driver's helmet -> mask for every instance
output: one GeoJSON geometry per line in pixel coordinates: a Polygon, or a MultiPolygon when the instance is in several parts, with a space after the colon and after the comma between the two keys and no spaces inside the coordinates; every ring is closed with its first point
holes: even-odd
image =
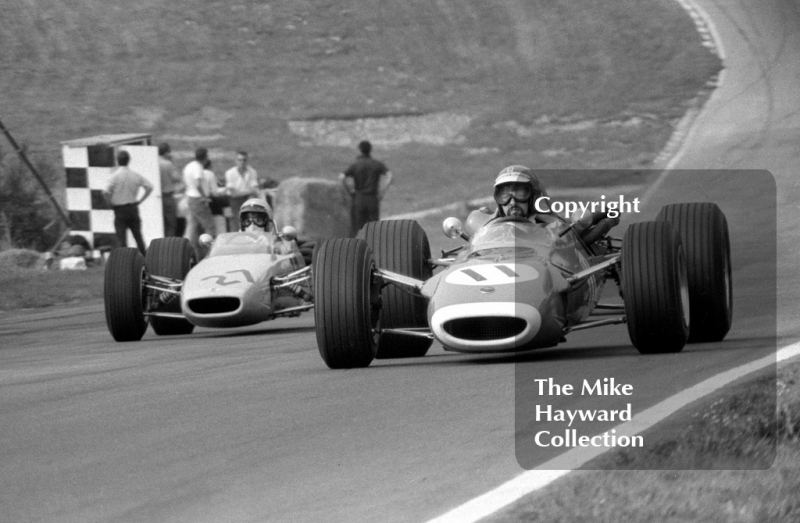
{"type": "Polygon", "coordinates": [[[498,212],[503,215],[502,206],[507,205],[512,197],[519,202],[528,202],[528,214],[533,214],[535,200],[543,196],[547,196],[545,189],[532,171],[527,167],[520,165],[513,165],[503,169],[496,177],[494,185],[494,197],[495,201],[498,205],[498,212]]]}
{"type": "Polygon", "coordinates": [[[239,212],[240,222],[240,231],[250,231],[259,230],[268,231],[271,229],[272,217],[272,211],[268,203],[263,198],[251,198],[244,202],[239,212]]]}

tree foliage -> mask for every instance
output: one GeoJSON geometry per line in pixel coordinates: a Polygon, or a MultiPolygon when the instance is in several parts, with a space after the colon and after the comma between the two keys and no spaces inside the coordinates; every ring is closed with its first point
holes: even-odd
{"type": "MultiPolygon", "coordinates": [[[[18,247],[43,251],[53,247],[63,229],[58,213],[41,185],[15,152],[8,149],[0,149],[0,230],[0,248],[18,247]]],[[[60,171],[51,163],[41,157],[28,154],[28,158],[51,189],[57,186],[60,171]]]]}

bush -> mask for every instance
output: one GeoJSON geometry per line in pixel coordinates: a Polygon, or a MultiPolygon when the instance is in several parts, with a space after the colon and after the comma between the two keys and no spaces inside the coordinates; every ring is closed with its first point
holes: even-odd
{"type": "MultiPolygon", "coordinates": [[[[63,227],[57,212],[42,186],[16,153],[0,149],[0,247],[7,248],[12,247],[25,248],[43,251],[51,248],[58,239],[63,227]]],[[[29,155],[30,160],[49,187],[54,187],[57,183],[59,172],[52,164],[39,157],[29,155]]]]}
{"type": "Polygon", "coordinates": [[[41,254],[37,252],[25,249],[10,249],[0,252],[0,270],[9,270],[16,267],[30,269],[38,269],[42,268],[44,260],[41,254]]]}

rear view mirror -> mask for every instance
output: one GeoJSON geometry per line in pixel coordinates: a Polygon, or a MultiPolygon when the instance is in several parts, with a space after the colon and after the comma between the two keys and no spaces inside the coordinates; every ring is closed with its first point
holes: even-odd
{"type": "Polygon", "coordinates": [[[213,242],[213,238],[210,234],[204,233],[199,238],[199,243],[203,246],[207,248],[209,248],[213,242]]]}
{"type": "Polygon", "coordinates": [[[450,217],[445,219],[442,226],[445,235],[452,239],[456,239],[461,238],[467,241],[471,238],[463,232],[463,224],[458,218],[450,217]]]}
{"type": "Polygon", "coordinates": [[[282,228],[280,236],[283,240],[290,241],[297,239],[297,232],[295,228],[291,226],[286,226],[282,228]]]}

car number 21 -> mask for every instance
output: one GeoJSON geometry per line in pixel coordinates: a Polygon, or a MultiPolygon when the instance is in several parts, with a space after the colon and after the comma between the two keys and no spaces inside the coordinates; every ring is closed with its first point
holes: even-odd
{"type": "Polygon", "coordinates": [[[202,279],[202,281],[217,279],[213,284],[217,285],[225,286],[243,282],[239,279],[226,276],[237,273],[241,273],[247,282],[254,283],[254,279],[252,275],[249,271],[243,269],[239,270],[229,271],[224,274],[208,276],[202,279]]]}

